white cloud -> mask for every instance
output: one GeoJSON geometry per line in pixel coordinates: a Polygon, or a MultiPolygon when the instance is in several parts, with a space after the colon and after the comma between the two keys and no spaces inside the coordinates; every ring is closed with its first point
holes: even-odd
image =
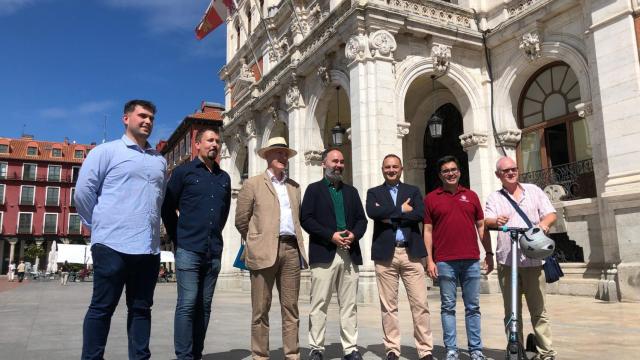
{"type": "Polygon", "coordinates": [[[0,0],[0,16],[5,16],[10,15],[31,4],[35,2],[35,0],[0,0]]]}
{"type": "Polygon", "coordinates": [[[156,33],[160,33],[185,30],[194,29],[201,19],[211,0],[191,0],[187,1],[167,0],[139,0],[135,1],[125,0],[103,0],[106,5],[117,8],[130,9],[138,10],[144,15],[145,21],[150,31],[156,33]]]}
{"type": "Polygon", "coordinates": [[[78,104],[74,106],[65,108],[61,107],[54,107],[42,109],[36,112],[41,117],[47,119],[73,119],[82,116],[102,114],[106,111],[113,108],[114,102],[110,100],[104,100],[100,101],[91,101],[78,104]]]}

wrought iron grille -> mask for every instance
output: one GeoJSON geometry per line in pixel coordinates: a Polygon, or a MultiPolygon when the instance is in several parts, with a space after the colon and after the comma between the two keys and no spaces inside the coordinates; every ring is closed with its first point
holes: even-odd
{"type": "Polygon", "coordinates": [[[558,185],[562,187],[564,195],[560,196],[559,200],[573,200],[583,198],[596,197],[596,192],[595,179],[592,158],[549,168],[521,174],[520,181],[528,183],[533,183],[544,189],[551,185],[558,185]]]}

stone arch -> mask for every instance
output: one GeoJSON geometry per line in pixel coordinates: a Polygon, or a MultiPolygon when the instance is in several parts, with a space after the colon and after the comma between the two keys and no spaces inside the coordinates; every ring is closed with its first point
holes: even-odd
{"type": "Polygon", "coordinates": [[[309,97],[306,102],[308,104],[305,116],[305,144],[310,148],[307,150],[320,150],[324,148],[323,136],[324,126],[324,118],[319,117],[318,114],[326,114],[328,104],[331,97],[326,96],[328,91],[338,86],[344,89],[350,102],[350,83],[348,75],[339,70],[330,70],[330,74],[331,82],[325,86],[321,81],[315,81],[311,84],[311,88],[308,93],[309,97]]]}
{"type": "Polygon", "coordinates": [[[526,83],[535,72],[543,66],[555,61],[561,61],[567,64],[575,74],[578,80],[582,102],[591,102],[591,92],[589,74],[589,69],[586,58],[574,47],[562,42],[544,42],[541,46],[541,56],[534,61],[530,61],[523,52],[519,51],[509,66],[505,69],[496,83],[496,98],[494,102],[504,104],[496,113],[498,131],[505,128],[514,129],[518,128],[517,119],[517,104],[526,83]]]}
{"type": "MultiPolygon", "coordinates": [[[[448,88],[457,99],[458,109],[463,116],[465,132],[474,128],[474,112],[481,107],[482,102],[481,91],[481,87],[476,80],[468,71],[458,64],[451,63],[447,72],[437,80],[448,88]]],[[[395,101],[396,107],[396,118],[401,122],[413,120],[405,118],[405,99],[408,90],[414,80],[421,76],[434,73],[433,58],[428,58],[416,56],[410,56],[401,63],[396,69],[395,101]]]]}
{"type": "Polygon", "coordinates": [[[272,135],[276,136],[283,135],[288,142],[288,125],[289,121],[287,112],[283,110],[279,109],[276,112],[277,118],[273,119],[271,114],[267,114],[262,117],[266,119],[266,123],[264,128],[262,132],[260,132],[262,135],[261,141],[259,141],[258,149],[266,146],[268,141],[272,135]],[[282,134],[274,134],[274,132],[279,132],[280,130],[285,132],[282,134]]]}

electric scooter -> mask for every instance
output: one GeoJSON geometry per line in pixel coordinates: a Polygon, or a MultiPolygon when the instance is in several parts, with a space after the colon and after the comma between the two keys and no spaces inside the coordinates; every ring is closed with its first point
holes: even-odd
{"type": "Polygon", "coordinates": [[[511,241],[511,316],[506,326],[507,328],[508,340],[505,357],[506,360],[529,360],[518,333],[518,298],[519,294],[518,287],[518,258],[519,254],[518,241],[519,237],[529,229],[523,228],[500,226],[496,231],[509,232],[511,241]]]}

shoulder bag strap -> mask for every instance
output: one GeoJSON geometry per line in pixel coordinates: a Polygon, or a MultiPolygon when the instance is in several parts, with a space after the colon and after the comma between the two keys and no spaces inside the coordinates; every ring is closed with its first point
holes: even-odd
{"type": "Polygon", "coordinates": [[[504,189],[501,189],[499,192],[505,197],[518,213],[522,219],[526,222],[528,228],[532,228],[534,226],[533,225],[527,216],[517,203],[510,197],[504,189]]]}

